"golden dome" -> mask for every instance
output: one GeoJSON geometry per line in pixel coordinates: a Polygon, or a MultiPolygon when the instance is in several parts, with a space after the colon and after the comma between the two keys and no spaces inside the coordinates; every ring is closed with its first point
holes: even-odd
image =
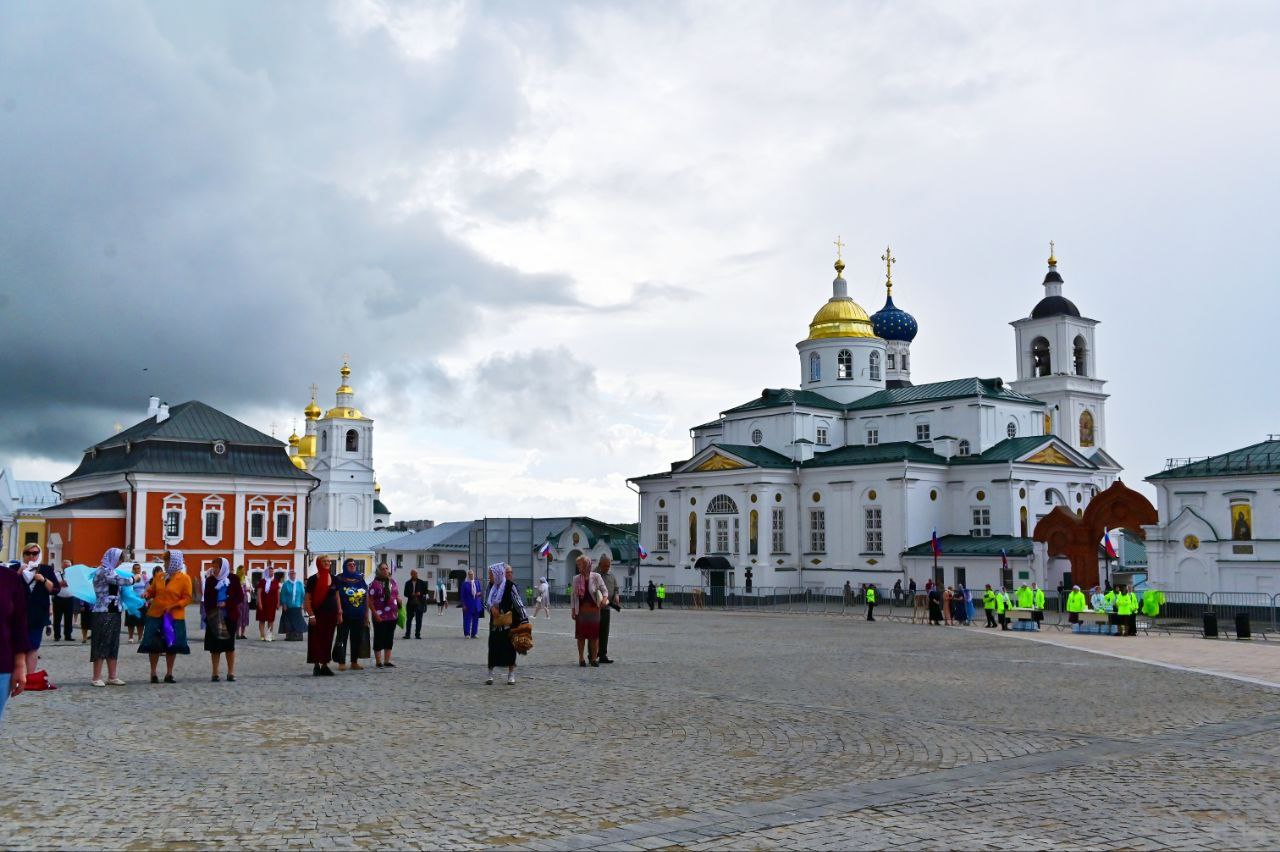
{"type": "Polygon", "coordinates": [[[350,375],[351,371],[348,363],[344,358],[344,364],[340,369],[340,373],[344,380],[344,384],[345,386],[345,381],[350,375]]]}
{"type": "Polygon", "coordinates": [[[809,339],[849,337],[872,338],[876,337],[867,312],[849,297],[833,297],[816,313],[810,324],[809,339]]]}
{"type": "Polygon", "coordinates": [[[294,455],[290,457],[290,459],[294,466],[302,470],[306,470],[306,463],[304,458],[299,455],[294,455]]]}
{"type": "Polygon", "coordinates": [[[299,445],[301,438],[295,432],[290,435],[288,442],[290,446],[295,447],[299,445]]]}
{"type": "Polygon", "coordinates": [[[353,389],[348,385],[344,382],[337,390],[336,393],[339,394],[349,394],[353,395],[354,393],[353,389]]]}
{"type": "Polygon", "coordinates": [[[325,419],[343,419],[360,420],[367,419],[359,409],[352,407],[337,406],[328,410],[325,414],[325,419]]]}
{"type": "Polygon", "coordinates": [[[318,419],[323,412],[316,402],[314,394],[311,401],[304,410],[305,417],[309,420],[313,420],[318,419]]]}

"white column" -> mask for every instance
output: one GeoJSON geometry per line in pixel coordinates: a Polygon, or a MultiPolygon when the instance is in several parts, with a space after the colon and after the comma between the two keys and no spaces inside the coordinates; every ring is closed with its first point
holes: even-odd
{"type": "Polygon", "coordinates": [[[134,505],[133,509],[134,531],[133,537],[135,553],[135,558],[141,558],[146,551],[146,532],[147,492],[139,489],[134,495],[134,505]]]}
{"type": "Polygon", "coordinates": [[[295,548],[293,564],[300,576],[305,577],[306,573],[307,519],[307,491],[299,490],[296,497],[297,510],[295,514],[295,548]]]}
{"type": "Polygon", "coordinates": [[[243,563],[245,556],[244,552],[246,531],[245,527],[246,497],[244,493],[237,493],[235,501],[235,512],[233,570],[235,566],[243,563]]]}

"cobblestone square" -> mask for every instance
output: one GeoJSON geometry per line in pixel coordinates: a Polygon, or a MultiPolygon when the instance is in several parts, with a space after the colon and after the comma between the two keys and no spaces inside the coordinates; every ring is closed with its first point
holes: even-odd
{"type": "Polygon", "coordinates": [[[979,629],[932,628],[849,617],[629,610],[613,618],[612,667],[578,668],[567,613],[536,622],[536,648],[521,664],[517,686],[483,684],[486,641],[463,639],[458,612],[427,615],[423,641],[396,639],[396,667],[312,678],[301,643],[241,641],[236,683],[209,683],[207,654],[179,658],[178,685],[148,685],[144,658],[122,644],[123,688],[91,689],[86,645],[46,645],[45,662],[59,690],[20,696],[5,710],[0,749],[8,795],[0,810],[0,846],[7,848],[218,848],[711,849],[1272,847],[1280,833],[1280,690],[1195,673],[1175,671],[1040,643],[1003,641],[979,629]]]}

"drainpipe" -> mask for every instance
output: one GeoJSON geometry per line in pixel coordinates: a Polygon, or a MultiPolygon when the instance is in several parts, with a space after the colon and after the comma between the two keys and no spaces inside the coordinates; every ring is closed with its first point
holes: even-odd
{"type": "Polygon", "coordinates": [[[130,555],[129,559],[133,559],[137,556],[134,551],[134,535],[136,504],[136,483],[132,478],[133,474],[126,471],[125,478],[130,487],[130,495],[129,510],[127,514],[127,522],[126,539],[127,549],[130,555]]]}
{"type": "MultiPolygon", "coordinates": [[[[309,524],[312,516],[311,497],[312,494],[318,487],[321,481],[317,478],[307,493],[306,498],[306,511],[307,521],[309,524]]],[[[307,547],[304,553],[304,583],[308,576],[307,571],[311,561],[310,540],[308,536],[307,541],[307,547]]]]}
{"type": "Polygon", "coordinates": [[[797,464],[794,470],[796,478],[797,510],[796,514],[797,532],[796,545],[798,573],[798,585],[803,590],[803,558],[804,554],[803,547],[803,530],[802,515],[804,507],[799,465],[797,464]]]}

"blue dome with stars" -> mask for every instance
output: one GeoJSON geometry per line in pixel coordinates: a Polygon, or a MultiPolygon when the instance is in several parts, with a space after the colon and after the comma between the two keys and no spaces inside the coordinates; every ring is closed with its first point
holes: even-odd
{"type": "Polygon", "coordinates": [[[877,336],[885,340],[911,342],[918,332],[917,322],[913,316],[907,312],[896,307],[890,294],[886,299],[884,307],[870,317],[873,330],[877,336]]]}

